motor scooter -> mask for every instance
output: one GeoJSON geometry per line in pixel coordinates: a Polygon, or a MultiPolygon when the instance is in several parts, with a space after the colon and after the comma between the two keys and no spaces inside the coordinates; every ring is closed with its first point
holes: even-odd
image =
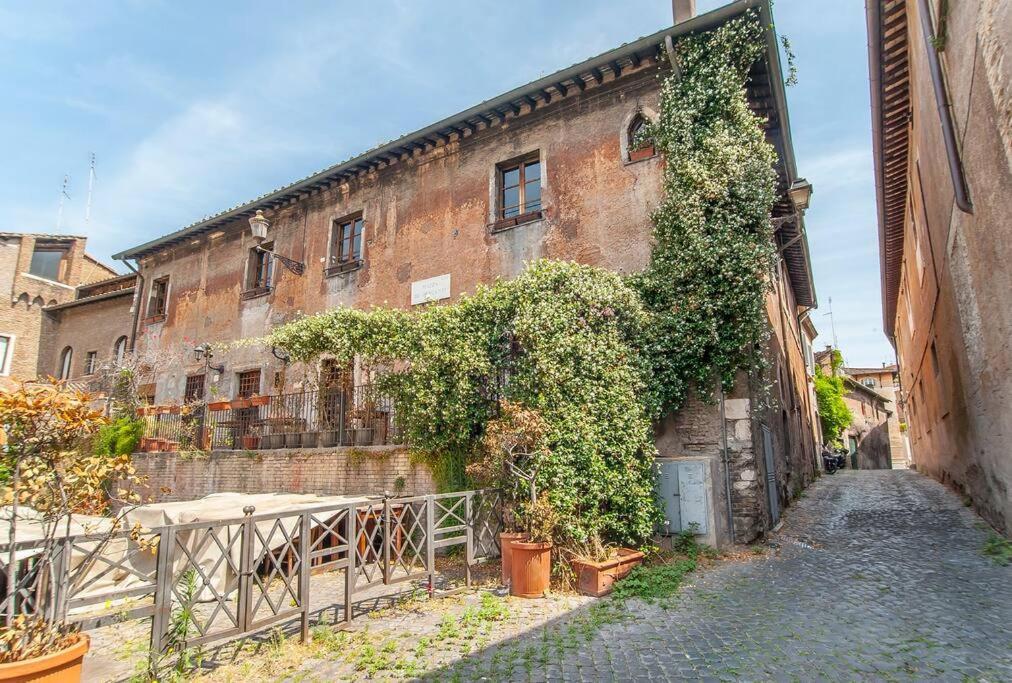
{"type": "Polygon", "coordinates": [[[839,462],[836,454],[827,448],[823,448],[822,454],[824,469],[827,474],[835,474],[835,473],[839,467],[839,462]]]}

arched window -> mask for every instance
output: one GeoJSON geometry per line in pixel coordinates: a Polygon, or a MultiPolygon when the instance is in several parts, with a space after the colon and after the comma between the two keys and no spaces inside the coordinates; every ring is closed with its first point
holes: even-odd
{"type": "Polygon", "coordinates": [[[114,344],[113,355],[116,364],[119,365],[123,362],[127,351],[128,337],[125,335],[118,338],[114,344]]]}
{"type": "Polygon", "coordinates": [[[627,145],[630,162],[650,157],[655,154],[655,148],[653,139],[650,135],[650,127],[649,122],[646,117],[638,112],[631,121],[627,130],[627,145]]]}
{"type": "Polygon", "coordinates": [[[58,379],[65,380],[70,378],[73,352],[71,346],[66,346],[61,353],[58,379]]]}

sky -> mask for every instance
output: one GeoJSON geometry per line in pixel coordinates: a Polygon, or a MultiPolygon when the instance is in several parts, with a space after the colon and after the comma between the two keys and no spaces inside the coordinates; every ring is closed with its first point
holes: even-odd
{"type": "MultiPolygon", "coordinates": [[[[0,231],[87,234],[89,252],[102,259],[286,184],[522,84],[672,24],[669,0],[513,0],[412,0],[249,2],[126,0],[99,3],[14,1],[0,5],[0,145],[5,153],[0,172],[0,231]],[[85,222],[91,153],[97,157],[90,220],[85,222]],[[70,175],[62,225],[57,225],[63,176],[70,175]]],[[[806,219],[820,310],[812,312],[821,345],[833,342],[833,326],[848,365],[878,365],[894,358],[882,330],[864,10],[862,0],[775,0],[776,30],[788,36],[797,57],[799,83],[787,90],[798,169],[815,187],[806,219]]],[[[697,0],[700,13],[722,5],[724,0],[697,0]]]]}

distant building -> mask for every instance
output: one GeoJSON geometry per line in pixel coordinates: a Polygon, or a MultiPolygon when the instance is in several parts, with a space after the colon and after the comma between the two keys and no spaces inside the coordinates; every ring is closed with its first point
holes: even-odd
{"type": "Polygon", "coordinates": [[[893,469],[903,469],[907,467],[909,456],[909,449],[904,431],[907,427],[903,401],[899,383],[898,369],[896,365],[883,363],[881,367],[860,368],[856,367],[845,367],[844,372],[862,385],[872,389],[889,400],[891,413],[888,423],[888,430],[893,469]]]}
{"type": "Polygon", "coordinates": [[[10,386],[16,381],[36,379],[40,375],[59,374],[59,368],[51,363],[51,334],[43,334],[44,309],[77,299],[78,287],[114,276],[116,272],[85,252],[86,238],[80,236],[0,232],[0,290],[10,293],[10,304],[0,307],[0,375],[4,379],[2,386],[10,386]]]}
{"type": "Polygon", "coordinates": [[[958,490],[996,528],[1012,532],[1012,460],[1009,442],[1012,426],[1012,234],[1009,205],[1012,189],[1012,10],[1003,0],[969,0],[965,2],[931,2],[927,0],[873,0],[867,3],[874,154],[879,218],[884,330],[896,349],[908,423],[913,466],[958,490]]]}
{"type": "MultiPolygon", "coordinates": [[[[838,367],[835,374],[842,378],[844,386],[843,399],[853,417],[853,421],[841,435],[841,439],[849,454],[848,466],[857,469],[891,469],[895,461],[898,466],[905,466],[896,401],[894,379],[895,368],[884,365],[875,369],[838,367]],[[898,444],[894,446],[894,433],[898,444]]],[[[825,375],[832,374],[832,347],[828,346],[815,354],[815,361],[825,375]]]]}

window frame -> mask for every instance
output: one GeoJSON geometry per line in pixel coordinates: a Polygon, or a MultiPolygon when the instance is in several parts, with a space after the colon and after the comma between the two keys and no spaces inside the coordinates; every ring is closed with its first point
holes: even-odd
{"type": "Polygon", "coordinates": [[[206,393],[206,373],[200,372],[187,375],[184,384],[184,394],[183,399],[185,405],[195,401],[202,401],[206,393]],[[196,387],[197,382],[193,381],[199,379],[199,390],[193,391],[196,387]]]}
{"type": "Polygon", "coordinates": [[[32,253],[27,272],[34,277],[40,278],[52,282],[63,283],[66,277],[67,263],[68,254],[70,250],[69,247],[51,244],[41,244],[37,242],[33,248],[32,253]],[[32,271],[32,266],[35,261],[35,256],[40,253],[60,253],[60,258],[56,267],[56,277],[54,278],[39,274],[32,271]]]}
{"type": "Polygon", "coordinates": [[[69,380],[72,374],[73,352],[73,347],[68,345],[63,348],[59,357],[58,370],[58,380],[69,380]]]}
{"type": "Polygon", "coordinates": [[[6,349],[2,357],[0,357],[0,376],[9,376],[10,374],[14,348],[16,339],[16,335],[5,333],[0,333],[0,338],[7,339],[6,349]]]}
{"type": "Polygon", "coordinates": [[[152,280],[149,290],[147,313],[147,322],[153,322],[164,320],[167,314],[169,294],[169,276],[165,275],[152,280]]]}
{"type": "Polygon", "coordinates": [[[86,352],[84,364],[84,375],[89,376],[95,374],[97,367],[98,359],[96,350],[91,350],[86,352]]]}
{"type": "Polygon", "coordinates": [[[274,259],[272,258],[273,242],[268,242],[262,245],[251,247],[247,260],[245,278],[245,287],[240,297],[245,300],[255,298],[269,294],[273,289],[273,277],[274,259]]]}
{"type": "Polygon", "coordinates": [[[263,374],[262,368],[250,368],[236,372],[235,398],[240,399],[249,398],[254,395],[261,395],[263,374]],[[244,381],[255,374],[256,378],[256,386],[251,393],[245,393],[250,387],[248,383],[244,388],[244,381]]]}
{"type": "Polygon", "coordinates": [[[637,112],[633,117],[626,129],[626,144],[627,152],[625,161],[628,163],[633,163],[651,158],[656,156],[656,143],[652,137],[645,139],[641,145],[637,145],[635,141],[635,137],[638,131],[643,127],[651,124],[650,120],[641,112],[637,112]]]}
{"type": "Polygon", "coordinates": [[[496,164],[495,171],[495,203],[491,231],[496,232],[543,218],[544,202],[544,162],[539,149],[496,164]],[[537,178],[538,196],[536,207],[530,206],[527,197],[527,188],[534,180],[528,178],[528,168],[536,164],[538,168],[537,178]],[[514,206],[506,207],[506,192],[513,187],[517,188],[516,214],[506,216],[506,212],[514,206]],[[518,170],[517,185],[506,187],[506,174],[518,170]]]}
{"type": "Polygon", "coordinates": [[[363,265],[364,238],[365,228],[364,213],[361,211],[331,220],[328,244],[328,252],[325,270],[325,275],[329,277],[346,273],[356,270],[363,265]],[[351,234],[345,237],[345,228],[350,226],[351,234]]]}
{"type": "Polygon", "coordinates": [[[115,340],[113,347],[113,358],[115,363],[122,364],[129,350],[129,337],[126,335],[122,335],[115,340]]]}

